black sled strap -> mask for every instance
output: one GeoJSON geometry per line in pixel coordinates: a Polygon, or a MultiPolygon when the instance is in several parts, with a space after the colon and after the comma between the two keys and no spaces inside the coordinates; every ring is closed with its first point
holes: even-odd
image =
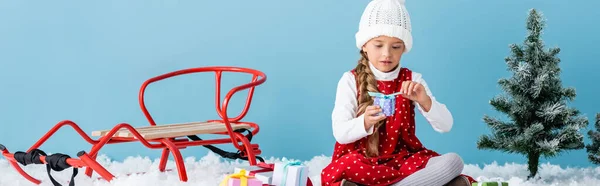
{"type": "MultiPolygon", "coordinates": [[[[46,162],[46,167],[48,175],[54,186],[63,186],[55,180],[52,176],[50,170],[59,171],[66,169],[71,167],[66,161],[70,156],[63,154],[58,153],[47,156],[43,150],[35,149],[27,153],[19,151],[14,154],[15,160],[24,166],[31,164],[43,164],[40,159],[40,155],[42,156],[46,156],[45,160],[46,162]]],[[[78,168],[73,168],[73,173],[69,182],[69,186],[74,186],[74,179],[78,172],[78,168]]]]}
{"type": "MultiPolygon", "coordinates": [[[[240,159],[248,161],[248,157],[242,157],[241,152],[242,151],[235,152],[237,153],[229,152],[225,151],[219,148],[212,145],[202,145],[208,149],[224,158],[233,159],[233,160],[240,159]]],[[[246,137],[250,142],[252,138],[252,133],[251,131],[247,129],[242,128],[240,129],[234,130],[234,132],[243,133],[241,132],[247,131],[249,135],[246,135],[246,137]]],[[[194,141],[198,141],[202,140],[202,139],[195,135],[189,135],[188,138],[194,141]]],[[[262,162],[265,162],[263,158],[259,156],[256,156],[257,159],[262,162]]]]}

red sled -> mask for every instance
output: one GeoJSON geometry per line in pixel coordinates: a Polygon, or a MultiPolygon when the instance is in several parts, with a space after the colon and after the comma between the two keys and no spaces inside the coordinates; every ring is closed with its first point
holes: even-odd
{"type": "Polygon", "coordinates": [[[50,169],[57,171],[72,167],[74,172],[69,185],[74,185],[73,178],[77,173],[77,168],[86,168],[85,173],[89,178],[94,171],[107,181],[111,181],[115,176],[96,161],[97,153],[107,144],[112,144],[132,142],[140,142],[146,147],[152,149],[162,149],[161,159],[158,167],[159,171],[164,173],[169,154],[173,155],[179,177],[182,182],[187,182],[188,178],[180,149],[192,146],[203,146],[226,158],[247,160],[252,165],[256,165],[258,158],[261,162],[265,161],[260,157],[261,151],[258,144],[251,143],[251,138],[259,132],[259,127],[256,123],[241,121],[250,108],[255,87],[262,84],[266,81],[266,76],[263,72],[248,68],[221,66],[214,66],[185,69],[164,74],[147,80],[143,83],[139,92],[139,104],[150,125],[145,127],[135,127],[126,123],[121,123],[108,130],[93,131],[90,136],[98,136],[97,140],[92,139],[75,123],[69,120],[63,120],[57,124],[25,152],[10,153],[6,147],[0,144],[1,153],[17,171],[28,180],[39,185],[41,181],[24,172],[19,163],[25,166],[29,164],[46,164],[50,178],[54,185],[59,185],[50,174],[50,169]],[[216,111],[221,119],[185,123],[157,125],[148,111],[144,103],[144,93],[147,86],[152,83],[176,76],[202,72],[214,72],[216,79],[216,111]],[[49,155],[38,149],[47,140],[58,130],[66,126],[72,127],[86,141],[92,145],[90,152],[80,151],[75,159],[60,153],[49,155]],[[224,72],[233,72],[251,74],[252,78],[251,82],[232,88],[226,95],[222,103],[220,101],[221,77],[224,72]],[[227,115],[227,109],[231,98],[235,93],[249,88],[245,105],[242,112],[235,117],[231,118],[227,115]],[[231,143],[239,152],[234,153],[224,151],[211,145],[231,143]],[[213,134],[225,136],[221,138],[202,140],[196,135],[213,134]],[[244,135],[245,130],[248,134],[244,135]]]}

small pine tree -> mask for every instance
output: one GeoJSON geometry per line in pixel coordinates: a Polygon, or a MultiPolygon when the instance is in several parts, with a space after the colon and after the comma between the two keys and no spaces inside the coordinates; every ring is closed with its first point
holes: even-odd
{"type": "Polygon", "coordinates": [[[567,102],[575,99],[576,95],[574,88],[563,88],[560,78],[559,59],[557,55],[561,49],[553,48],[544,51],[544,45],[540,37],[545,23],[541,15],[534,9],[530,9],[526,24],[528,34],[522,46],[510,44],[511,55],[504,60],[513,76],[507,79],[503,78],[498,81],[505,93],[497,96],[490,100],[490,104],[498,111],[507,115],[510,121],[504,121],[484,115],[483,120],[491,130],[492,134],[481,136],[476,144],[478,149],[498,150],[507,153],[514,153],[526,156],[528,163],[528,169],[530,173],[527,179],[537,176],[540,157],[555,157],[565,150],[584,149],[583,134],[579,132],[589,124],[587,118],[579,115],[581,111],[567,106],[567,102]]]}
{"type": "Polygon", "coordinates": [[[588,154],[588,160],[594,164],[600,164],[600,113],[598,113],[597,112],[595,125],[596,131],[590,130],[588,131],[589,139],[590,137],[592,143],[590,145],[586,145],[586,149],[588,154]]]}

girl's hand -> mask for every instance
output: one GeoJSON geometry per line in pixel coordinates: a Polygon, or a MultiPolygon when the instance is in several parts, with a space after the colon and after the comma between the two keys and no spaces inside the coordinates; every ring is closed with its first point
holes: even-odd
{"type": "Polygon", "coordinates": [[[428,111],[431,106],[431,100],[429,96],[427,94],[425,89],[423,85],[417,82],[411,81],[404,81],[401,86],[401,90],[402,96],[418,103],[427,111],[428,111]]]}
{"type": "Polygon", "coordinates": [[[382,112],[382,109],[377,105],[371,105],[373,106],[368,106],[365,111],[364,118],[365,131],[366,130],[378,123],[380,121],[386,118],[387,117],[383,114],[377,115],[378,113],[382,112]]]}

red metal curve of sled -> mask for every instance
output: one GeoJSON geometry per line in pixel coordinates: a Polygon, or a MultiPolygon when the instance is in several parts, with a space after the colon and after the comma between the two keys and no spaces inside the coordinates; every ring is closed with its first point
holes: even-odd
{"type": "MultiPolygon", "coordinates": [[[[177,76],[186,74],[204,72],[215,72],[216,86],[216,108],[218,115],[224,120],[219,120],[224,122],[227,129],[227,132],[230,136],[232,142],[237,150],[244,150],[236,141],[233,135],[234,133],[230,125],[232,122],[235,123],[241,120],[247,113],[251,103],[255,87],[265,82],[266,80],[266,75],[262,72],[254,69],[234,67],[204,67],[202,68],[193,68],[176,71],[155,77],[148,80],[143,83],[139,93],[139,101],[142,111],[152,126],[156,125],[155,121],[149,113],[144,102],[144,95],[146,87],[150,84],[158,81],[177,76]],[[226,95],[221,108],[220,104],[221,86],[221,76],[223,71],[228,72],[241,72],[248,73],[253,75],[252,82],[232,88],[226,95]],[[228,118],[227,113],[227,107],[232,96],[233,96],[236,92],[250,88],[243,111],[235,118],[228,118]],[[264,78],[256,80],[259,76],[264,78]]],[[[254,136],[259,130],[258,125],[257,128],[252,131],[254,136]]]]}
{"type": "MultiPolygon", "coordinates": [[[[111,144],[131,142],[140,142],[146,147],[152,149],[162,149],[160,162],[158,167],[160,171],[165,171],[167,160],[170,152],[173,154],[176,166],[178,170],[180,180],[186,182],[188,178],[180,149],[192,146],[208,145],[232,143],[248,160],[251,165],[256,165],[256,155],[262,154],[257,144],[251,144],[249,140],[243,135],[233,131],[231,124],[247,124],[252,128],[251,133],[255,136],[259,131],[259,126],[251,122],[241,122],[241,120],[247,113],[250,106],[255,87],[266,81],[266,75],[262,72],[257,70],[246,68],[222,66],[204,67],[186,69],[168,73],[149,79],[143,83],[139,93],[139,102],[141,109],[151,126],[156,126],[155,122],[149,113],[144,103],[144,96],[145,90],[149,84],[172,77],[185,74],[204,72],[216,72],[216,108],[221,120],[207,120],[207,122],[216,121],[222,122],[226,126],[227,132],[213,133],[229,136],[227,138],[192,141],[186,139],[167,138],[147,140],[132,126],[126,123],[121,123],[113,127],[108,133],[96,140],[87,135],[77,124],[69,120],[60,121],[43,136],[32,146],[26,151],[29,152],[40,147],[54,134],[60,129],[65,126],[69,126],[75,130],[84,140],[92,145],[92,149],[88,153],[81,151],[76,155],[80,158],[70,158],[65,161],[73,167],[78,168],[86,167],[85,175],[91,177],[92,171],[96,171],[102,178],[109,181],[115,177],[95,160],[97,155],[101,148],[107,144],[111,144]],[[223,72],[240,72],[252,74],[252,82],[235,87],[230,90],[225,97],[221,107],[220,100],[221,76],[223,72]],[[229,118],[227,114],[227,109],[229,102],[234,93],[250,88],[243,111],[237,116],[233,118],[229,118]],[[135,137],[114,137],[115,133],[123,129],[128,131],[135,137]]],[[[0,149],[1,153],[19,173],[34,184],[40,184],[41,181],[31,176],[22,169],[14,158],[14,154],[10,153],[5,146],[0,145],[0,149]]],[[[40,160],[45,164],[45,156],[40,156],[40,160]]]]}

